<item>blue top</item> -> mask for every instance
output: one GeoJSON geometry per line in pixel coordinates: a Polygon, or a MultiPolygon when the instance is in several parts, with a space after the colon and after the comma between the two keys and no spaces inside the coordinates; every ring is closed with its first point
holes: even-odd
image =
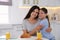
{"type": "Polygon", "coordinates": [[[40,25],[44,25],[43,26],[42,30],[39,31],[41,32],[43,37],[50,39],[54,37],[52,36],[51,32],[46,32],[46,30],[49,26],[48,20],[46,18],[42,20],[40,20],[40,25]]]}

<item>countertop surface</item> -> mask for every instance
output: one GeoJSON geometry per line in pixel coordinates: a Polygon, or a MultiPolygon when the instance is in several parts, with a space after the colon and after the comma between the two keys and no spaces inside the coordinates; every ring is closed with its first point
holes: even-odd
{"type": "MultiPolygon", "coordinates": [[[[30,37],[32,38],[12,38],[9,40],[36,40],[38,38],[34,36],[30,37]]],[[[3,36],[0,36],[0,40],[6,40],[6,36],[5,35],[1,35],[3,36]]],[[[41,39],[43,40],[47,40],[49,39],[43,38],[41,39]]]]}
{"type": "MultiPolygon", "coordinates": [[[[37,37],[33,36],[30,38],[19,38],[19,40],[37,40],[37,37]]],[[[41,39],[43,40],[47,40],[49,39],[43,38],[41,39]]]]}

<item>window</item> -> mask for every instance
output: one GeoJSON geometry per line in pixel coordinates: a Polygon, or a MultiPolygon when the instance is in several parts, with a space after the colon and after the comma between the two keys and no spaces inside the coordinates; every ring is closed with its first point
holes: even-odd
{"type": "Polygon", "coordinates": [[[2,5],[0,5],[0,24],[9,24],[8,12],[8,6],[2,5]]]}
{"type": "Polygon", "coordinates": [[[0,0],[0,5],[12,5],[12,0],[0,0]]]}
{"type": "Polygon", "coordinates": [[[12,4],[12,0],[0,0],[0,24],[9,24],[9,16],[8,18],[9,14],[8,16],[8,10],[9,6],[13,5],[12,4]]]}

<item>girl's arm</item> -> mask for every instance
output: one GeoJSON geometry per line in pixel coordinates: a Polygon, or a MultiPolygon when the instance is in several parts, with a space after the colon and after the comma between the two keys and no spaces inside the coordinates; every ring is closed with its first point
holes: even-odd
{"type": "Polygon", "coordinates": [[[46,32],[51,32],[52,30],[51,26],[50,28],[49,26],[46,30],[46,32]]]}

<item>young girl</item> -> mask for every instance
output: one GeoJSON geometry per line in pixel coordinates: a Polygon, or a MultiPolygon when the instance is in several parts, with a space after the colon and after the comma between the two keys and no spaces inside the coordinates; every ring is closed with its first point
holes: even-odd
{"type": "Polygon", "coordinates": [[[40,20],[40,24],[43,28],[39,31],[42,33],[43,37],[48,38],[50,40],[55,40],[54,36],[50,33],[52,32],[46,32],[46,30],[49,26],[50,25],[49,20],[47,16],[47,9],[45,8],[41,8],[39,14],[39,18],[41,21],[40,20]]]}

